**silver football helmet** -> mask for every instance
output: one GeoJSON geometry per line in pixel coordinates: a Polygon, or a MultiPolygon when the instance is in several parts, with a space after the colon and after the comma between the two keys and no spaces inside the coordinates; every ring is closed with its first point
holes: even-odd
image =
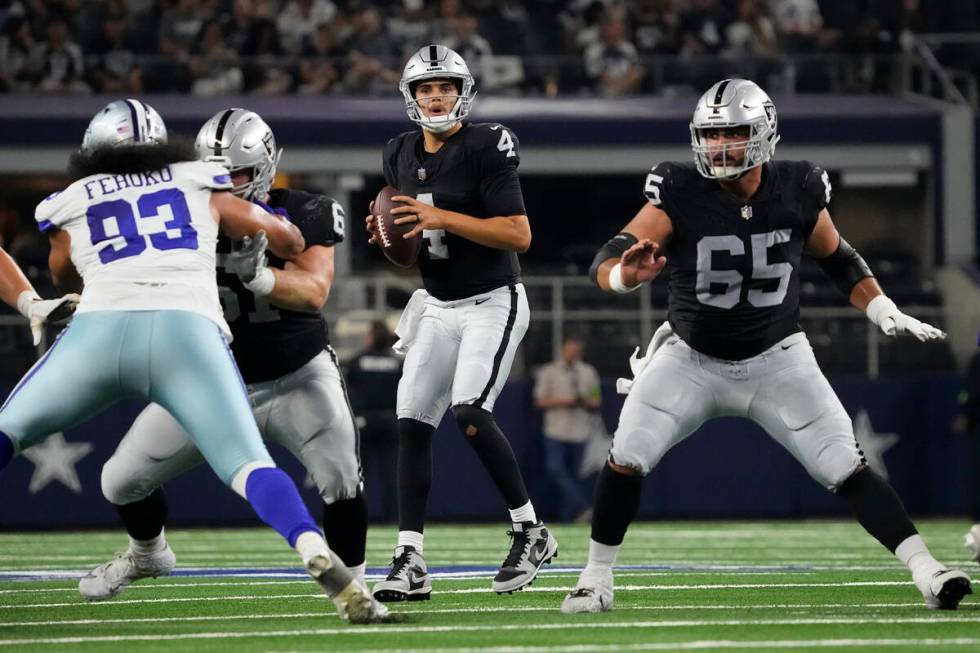
{"type": "Polygon", "coordinates": [[[231,191],[246,200],[256,199],[264,200],[273,182],[283,149],[277,147],[273,132],[266,122],[256,113],[242,108],[231,108],[218,112],[201,127],[195,141],[195,149],[200,160],[222,163],[229,171],[251,168],[251,180],[235,187],[231,191]]]}
{"type": "Polygon", "coordinates": [[[98,147],[128,144],[166,143],[167,139],[167,130],[163,120],[157,111],[140,100],[131,98],[111,102],[94,116],[86,129],[81,146],[82,151],[90,151],[98,147]]]}
{"type": "Polygon", "coordinates": [[[774,104],[766,93],[754,82],[742,79],[725,79],[713,85],[698,101],[690,124],[691,142],[697,169],[705,177],[715,179],[736,179],[748,170],[761,165],[770,160],[780,137],[777,130],[777,116],[774,104]],[[748,141],[708,144],[704,137],[705,130],[730,128],[749,127],[748,141]],[[741,161],[736,163],[728,152],[744,148],[744,154],[741,161]],[[720,165],[715,160],[720,153],[722,158],[720,165]]]}
{"type": "Polygon", "coordinates": [[[432,132],[439,133],[446,131],[469,114],[472,103],[476,95],[474,88],[474,79],[462,57],[454,51],[444,46],[432,44],[422,47],[409,59],[404,68],[399,88],[404,97],[409,118],[415,123],[432,132]],[[415,87],[421,82],[433,79],[443,79],[458,80],[459,97],[453,108],[446,115],[426,117],[414,96],[415,87]]]}

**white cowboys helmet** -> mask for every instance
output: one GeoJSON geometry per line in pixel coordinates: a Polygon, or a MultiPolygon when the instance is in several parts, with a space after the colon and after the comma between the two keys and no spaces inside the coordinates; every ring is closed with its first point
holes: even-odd
{"type": "Polygon", "coordinates": [[[256,113],[242,108],[231,108],[218,112],[201,127],[195,141],[195,149],[199,159],[223,164],[230,172],[251,168],[250,180],[233,188],[232,193],[247,200],[257,199],[264,200],[273,182],[278,164],[283,150],[277,147],[273,132],[266,122],[256,113]]]}
{"type": "Polygon", "coordinates": [[[127,144],[167,143],[167,131],[164,121],[156,110],[138,99],[126,99],[111,102],[94,116],[86,129],[81,146],[82,151],[90,151],[102,146],[111,146],[127,144]]]}
{"type": "Polygon", "coordinates": [[[422,47],[406,63],[400,83],[399,88],[405,99],[408,117],[415,123],[432,132],[439,133],[446,131],[468,115],[476,93],[474,89],[474,79],[462,57],[454,51],[444,46],[432,44],[422,47]],[[458,98],[452,109],[447,114],[429,117],[424,115],[414,95],[415,88],[421,82],[434,79],[448,79],[457,84],[458,98]]]}
{"type": "Polygon", "coordinates": [[[691,142],[697,169],[705,177],[715,179],[736,179],[749,169],[762,165],[771,159],[779,139],[775,106],[767,94],[754,82],[742,79],[725,79],[713,85],[698,101],[690,124],[691,142]],[[704,137],[705,130],[733,128],[749,127],[748,141],[708,144],[704,137]],[[729,151],[741,148],[745,150],[741,162],[729,162],[729,151]],[[722,162],[718,165],[714,159],[721,153],[722,162]]]}

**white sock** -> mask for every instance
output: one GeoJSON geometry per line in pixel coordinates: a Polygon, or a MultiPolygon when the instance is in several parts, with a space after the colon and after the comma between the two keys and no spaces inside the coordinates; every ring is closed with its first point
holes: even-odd
{"type": "Polygon", "coordinates": [[[923,576],[929,576],[944,568],[930,553],[921,536],[917,534],[905,539],[895,550],[895,556],[908,567],[914,577],[923,576]]]}
{"type": "Polygon", "coordinates": [[[423,535],[421,532],[411,531],[399,531],[398,536],[397,546],[412,546],[420,555],[423,551],[423,535]]]}
{"type": "Polygon", "coordinates": [[[350,572],[358,582],[362,585],[366,585],[365,577],[366,567],[366,562],[355,566],[349,567],[350,572]]]}
{"type": "Polygon", "coordinates": [[[167,545],[163,529],[159,535],[149,540],[139,540],[129,537],[129,547],[132,552],[141,556],[147,556],[161,551],[165,549],[167,545]]]}
{"type": "Polygon", "coordinates": [[[515,509],[509,509],[511,520],[514,524],[518,524],[526,522],[537,523],[537,517],[532,503],[529,501],[525,504],[515,509]]]}
{"type": "Polygon", "coordinates": [[[329,549],[323,537],[319,532],[311,531],[306,531],[298,536],[294,547],[301,557],[304,564],[317,555],[325,555],[329,553],[329,549]]]}
{"type": "Polygon", "coordinates": [[[593,568],[600,569],[611,569],[615,562],[619,549],[621,545],[608,545],[602,544],[590,539],[588,561],[585,569],[593,568]]]}

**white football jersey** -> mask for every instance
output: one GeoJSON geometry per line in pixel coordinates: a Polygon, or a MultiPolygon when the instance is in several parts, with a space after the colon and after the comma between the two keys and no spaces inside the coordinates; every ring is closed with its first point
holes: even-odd
{"type": "Polygon", "coordinates": [[[201,314],[214,321],[229,338],[230,332],[222,314],[216,285],[215,254],[219,226],[210,211],[211,190],[230,190],[232,186],[227,170],[217,163],[190,161],[176,163],[156,171],[131,174],[97,174],[78,180],[63,191],[49,196],[36,207],[35,217],[42,232],[54,228],[67,231],[71,239],[71,260],[84,281],[84,289],[77,313],[112,310],[185,310],[201,314]]]}

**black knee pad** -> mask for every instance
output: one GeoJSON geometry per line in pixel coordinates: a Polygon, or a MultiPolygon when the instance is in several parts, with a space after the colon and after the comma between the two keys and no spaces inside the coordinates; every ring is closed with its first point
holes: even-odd
{"type": "Polygon", "coordinates": [[[472,437],[482,432],[487,432],[495,427],[495,421],[492,414],[484,409],[469,405],[457,405],[453,410],[460,431],[465,435],[472,437]]]}

